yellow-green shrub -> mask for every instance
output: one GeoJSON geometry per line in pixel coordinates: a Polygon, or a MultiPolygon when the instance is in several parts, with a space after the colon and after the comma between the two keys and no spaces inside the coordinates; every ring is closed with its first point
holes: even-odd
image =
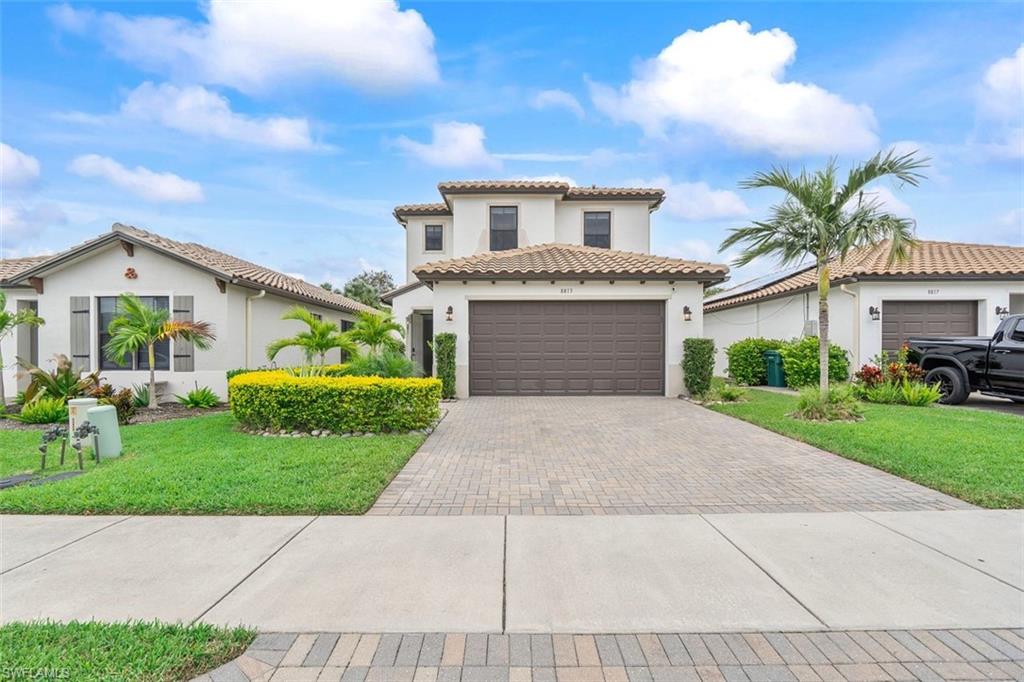
{"type": "Polygon", "coordinates": [[[229,381],[229,393],[232,412],[241,423],[255,428],[299,430],[328,429],[336,433],[408,431],[429,427],[439,416],[441,382],[434,378],[331,377],[327,376],[305,377],[294,376],[282,371],[264,371],[237,375],[229,381]]]}

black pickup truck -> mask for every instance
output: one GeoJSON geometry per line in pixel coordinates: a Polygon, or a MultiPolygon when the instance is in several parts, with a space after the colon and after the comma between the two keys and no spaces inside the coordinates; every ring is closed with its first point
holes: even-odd
{"type": "Polygon", "coordinates": [[[925,381],[929,383],[939,383],[942,393],[941,403],[956,404],[964,402],[972,391],[1006,398],[1024,404],[1024,315],[1010,315],[1003,320],[992,337],[912,337],[908,339],[909,359],[926,371],[925,381]]]}

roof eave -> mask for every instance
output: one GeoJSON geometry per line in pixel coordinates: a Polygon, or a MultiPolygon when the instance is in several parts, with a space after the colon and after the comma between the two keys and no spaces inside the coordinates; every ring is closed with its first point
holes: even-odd
{"type": "Polygon", "coordinates": [[[620,273],[608,272],[600,273],[552,272],[510,273],[506,272],[482,273],[478,272],[468,273],[435,273],[414,271],[415,276],[423,282],[446,281],[539,281],[549,280],[578,281],[693,281],[708,283],[715,283],[726,280],[727,273],[620,273]]]}

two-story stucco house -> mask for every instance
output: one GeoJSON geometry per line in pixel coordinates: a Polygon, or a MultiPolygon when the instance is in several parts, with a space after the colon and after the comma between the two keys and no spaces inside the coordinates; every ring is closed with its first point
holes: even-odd
{"type": "MultiPolygon", "coordinates": [[[[8,309],[34,308],[46,323],[40,328],[24,326],[3,340],[4,382],[8,399],[26,386],[26,377],[13,365],[16,356],[52,370],[54,354],[67,355],[76,367],[88,371],[99,370],[104,380],[120,388],[148,380],[148,358],[144,352],[122,364],[111,361],[103,352],[107,328],[114,314],[118,295],[133,292],[150,305],[169,310],[175,319],[204,320],[212,325],[217,338],[210,350],[197,352],[189,342],[167,340],[156,347],[156,379],[165,389],[164,400],[199,385],[210,387],[222,397],[226,396],[226,370],[267,365],[266,346],[275,339],[292,336],[306,327],[300,322],[280,319],[289,306],[300,305],[344,328],[353,323],[359,312],[373,309],[304,281],[196,243],[176,241],[132,226],[114,224],[110,232],[56,254],[0,261],[0,287],[6,292],[8,309]]],[[[298,348],[287,348],[275,358],[279,366],[299,364],[303,358],[298,348]]],[[[341,361],[340,351],[335,351],[329,360],[341,361]]]]}
{"type": "Polygon", "coordinates": [[[650,255],[650,216],[665,199],[662,189],[578,187],[555,181],[465,181],[439,183],[442,203],[397,206],[393,215],[406,232],[406,283],[385,296],[407,331],[407,352],[430,373],[434,370],[430,342],[436,332],[456,333],[456,381],[458,396],[485,395],[645,394],[676,396],[683,391],[681,367],[683,338],[702,336],[702,306],[704,286],[726,279],[726,266],[650,255]]]}

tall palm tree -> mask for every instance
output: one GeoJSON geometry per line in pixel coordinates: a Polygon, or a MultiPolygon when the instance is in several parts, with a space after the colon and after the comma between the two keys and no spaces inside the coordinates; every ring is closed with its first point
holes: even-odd
{"type": "Polygon", "coordinates": [[[149,399],[148,408],[155,410],[158,406],[155,379],[155,344],[165,340],[180,340],[192,343],[197,349],[204,350],[210,348],[215,338],[211,324],[199,321],[177,321],[171,319],[170,310],[149,307],[134,294],[126,293],[119,297],[114,318],[108,328],[109,338],[103,349],[107,357],[120,364],[144,347],[147,351],[149,372],[149,399]]]}
{"type": "MultiPolygon", "coordinates": [[[[44,318],[39,317],[33,309],[27,308],[11,312],[6,309],[7,298],[5,293],[0,290],[0,343],[6,337],[12,334],[19,325],[38,326],[45,324],[44,318]]],[[[4,365],[2,354],[0,354],[0,412],[6,411],[6,403],[3,373],[4,365]]]]}
{"type": "Polygon", "coordinates": [[[366,311],[359,313],[355,326],[346,333],[351,340],[367,347],[368,351],[371,355],[378,355],[382,351],[400,351],[403,345],[401,339],[404,335],[404,329],[394,318],[390,312],[383,311],[379,312],[366,311]]]}
{"type": "Polygon", "coordinates": [[[282,320],[294,320],[302,322],[307,325],[308,329],[288,338],[279,339],[269,344],[266,350],[268,359],[273,361],[280,351],[289,347],[297,347],[301,349],[308,364],[313,365],[314,359],[318,359],[318,364],[324,365],[327,352],[336,348],[349,355],[356,351],[356,345],[340,332],[336,324],[323,321],[308,310],[299,306],[293,306],[282,315],[282,320]]]}
{"type": "Polygon", "coordinates": [[[840,184],[836,160],[831,158],[823,169],[810,173],[805,170],[794,176],[787,168],[774,168],[766,172],[759,172],[741,184],[741,188],[777,188],[785,193],[784,200],[771,208],[768,219],[732,231],[720,246],[720,252],[739,244],[744,248],[733,263],[742,266],[762,256],[776,256],[783,266],[810,259],[816,264],[818,278],[819,362],[819,389],[824,397],[828,392],[828,358],[830,261],[843,262],[850,250],[887,241],[889,263],[906,258],[908,249],[914,245],[912,222],[885,211],[878,198],[864,191],[869,184],[884,177],[891,177],[904,184],[917,186],[924,177],[919,171],[928,166],[929,158],[918,158],[915,152],[899,154],[892,150],[884,154],[880,152],[866,162],[852,167],[844,184],[840,184]]]}

